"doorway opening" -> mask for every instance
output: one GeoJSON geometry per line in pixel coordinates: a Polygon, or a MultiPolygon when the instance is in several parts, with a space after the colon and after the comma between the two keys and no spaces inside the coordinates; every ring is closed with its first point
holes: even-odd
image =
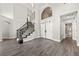
{"type": "Polygon", "coordinates": [[[67,38],[68,39],[76,40],[76,21],[77,11],[73,12],[72,12],[61,16],[60,19],[61,19],[60,22],[60,39],[62,42],[62,40],[67,38]]]}
{"type": "Polygon", "coordinates": [[[72,40],[72,30],[73,32],[72,27],[72,23],[66,23],[65,26],[65,38],[71,38],[72,40]]]}

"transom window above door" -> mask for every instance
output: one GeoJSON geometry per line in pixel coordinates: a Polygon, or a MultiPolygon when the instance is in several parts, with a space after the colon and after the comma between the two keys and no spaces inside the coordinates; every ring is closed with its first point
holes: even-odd
{"type": "Polygon", "coordinates": [[[52,9],[50,7],[46,7],[43,11],[41,15],[41,19],[44,19],[52,16],[52,9]]]}

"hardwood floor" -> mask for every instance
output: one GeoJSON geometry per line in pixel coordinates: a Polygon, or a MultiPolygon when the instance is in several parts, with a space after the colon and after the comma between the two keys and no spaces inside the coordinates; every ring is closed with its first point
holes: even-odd
{"type": "Polygon", "coordinates": [[[0,56],[78,56],[79,54],[79,47],[77,47],[75,41],[71,40],[73,39],[67,38],[63,40],[63,41],[59,43],[55,41],[48,39],[41,38],[38,38],[34,39],[30,41],[24,43],[20,45],[21,44],[18,44],[16,40],[12,40],[1,42],[0,43],[0,56]]]}

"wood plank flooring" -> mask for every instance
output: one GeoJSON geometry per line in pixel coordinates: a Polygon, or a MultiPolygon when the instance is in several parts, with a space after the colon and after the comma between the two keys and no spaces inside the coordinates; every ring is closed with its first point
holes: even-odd
{"type": "Polygon", "coordinates": [[[76,42],[69,38],[64,39],[63,41],[59,43],[55,41],[49,39],[41,38],[37,38],[35,39],[34,39],[30,41],[24,43],[20,45],[21,44],[18,44],[16,40],[10,40],[2,42],[0,42],[0,56],[79,56],[79,47],[76,46],[76,42]]]}

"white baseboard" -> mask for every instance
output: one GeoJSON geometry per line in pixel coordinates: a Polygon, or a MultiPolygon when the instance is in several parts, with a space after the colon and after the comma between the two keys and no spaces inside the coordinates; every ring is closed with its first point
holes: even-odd
{"type": "Polygon", "coordinates": [[[54,39],[54,41],[61,42],[61,40],[54,39]]]}
{"type": "Polygon", "coordinates": [[[57,42],[61,42],[61,40],[53,39],[49,39],[57,42]]]}
{"type": "Polygon", "coordinates": [[[1,39],[17,39],[14,37],[4,37],[1,39]]]}
{"type": "MultiPolygon", "coordinates": [[[[23,39],[23,42],[26,42],[34,39],[37,38],[42,37],[40,36],[37,37],[29,36],[28,37],[23,39]]],[[[61,40],[55,39],[49,39],[57,42],[61,42],[61,40]]],[[[19,40],[17,37],[17,42],[19,40]]]]}

